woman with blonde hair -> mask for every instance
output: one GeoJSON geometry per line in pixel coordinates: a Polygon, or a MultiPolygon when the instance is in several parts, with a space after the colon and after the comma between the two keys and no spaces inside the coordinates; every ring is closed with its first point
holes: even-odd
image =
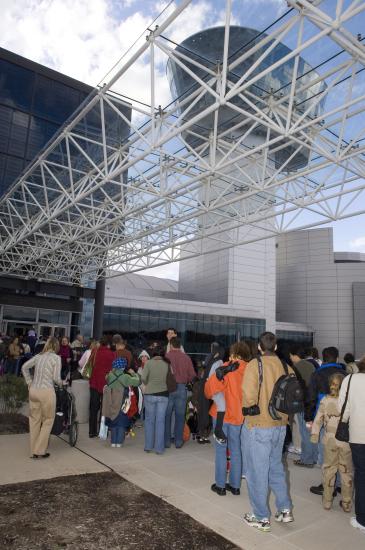
{"type": "Polygon", "coordinates": [[[62,385],[61,374],[61,358],[58,354],[59,350],[59,343],[56,337],[49,337],[42,352],[29,360],[22,366],[22,372],[29,389],[29,416],[30,438],[31,458],[47,458],[51,455],[47,451],[50,433],[54,422],[56,407],[56,396],[54,388],[54,384],[62,385]],[[32,376],[30,371],[34,366],[34,373],[32,376]]]}

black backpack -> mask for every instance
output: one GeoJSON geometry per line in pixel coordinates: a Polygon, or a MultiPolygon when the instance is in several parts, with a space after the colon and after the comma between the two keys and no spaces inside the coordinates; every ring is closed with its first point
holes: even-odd
{"type": "Polygon", "coordinates": [[[283,361],[281,361],[284,369],[284,373],[275,383],[268,408],[270,416],[275,420],[281,420],[281,416],[277,413],[283,413],[288,415],[303,412],[304,408],[304,393],[302,385],[294,373],[289,373],[287,364],[283,361]]]}

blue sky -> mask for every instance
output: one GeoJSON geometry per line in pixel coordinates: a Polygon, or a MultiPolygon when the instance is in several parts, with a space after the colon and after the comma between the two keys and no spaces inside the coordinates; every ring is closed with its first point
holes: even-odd
{"type": "MultiPolygon", "coordinates": [[[[140,44],[145,39],[146,29],[154,18],[170,3],[165,0],[32,0],[1,0],[2,16],[0,22],[0,46],[53,68],[92,85],[105,81],[104,76],[114,64],[141,34],[140,44]]],[[[166,34],[178,42],[201,29],[222,23],[224,19],[224,0],[195,0],[176,25],[166,34]]],[[[262,30],[289,9],[285,0],[235,0],[233,4],[233,23],[262,30]]],[[[365,215],[334,223],[335,250],[350,250],[365,251],[365,215]]],[[[147,87],[145,67],[141,59],[121,83],[125,94],[134,97],[138,95],[143,99],[147,87]]],[[[158,86],[162,101],[169,98],[169,88],[162,65],[158,86]]],[[[365,32],[365,17],[363,13],[347,26],[352,33],[365,32]]],[[[304,56],[309,63],[316,63],[319,53],[315,47],[306,51],[304,56]]],[[[328,9],[335,4],[335,0],[325,0],[320,6],[328,9]]],[[[284,41],[290,47],[294,47],[294,35],[288,35],[284,41]]],[[[330,55],[332,46],[328,41],[328,52],[321,50],[320,55],[330,55]]],[[[344,0],[345,7],[350,0],[344,0]]]]}

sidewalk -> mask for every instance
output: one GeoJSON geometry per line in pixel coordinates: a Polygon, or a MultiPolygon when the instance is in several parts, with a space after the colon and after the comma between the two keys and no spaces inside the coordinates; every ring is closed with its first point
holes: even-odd
{"type": "MultiPolygon", "coordinates": [[[[320,497],[313,495],[309,492],[309,485],[320,483],[321,474],[319,469],[308,470],[295,467],[289,458],[289,476],[294,507],[295,522],[287,525],[273,523],[271,533],[261,533],[245,525],[242,520],[243,513],[250,510],[245,480],[242,485],[241,496],[235,497],[229,493],[224,497],[219,497],[210,490],[214,474],[214,445],[200,445],[191,441],[178,451],[173,447],[162,456],[143,452],[143,430],[137,429],[135,438],[128,438],[122,449],[112,449],[110,445],[97,439],[88,439],[87,425],[81,425],[78,447],[112,468],[119,474],[130,481],[160,497],[233,542],[245,550],[342,550],[348,546],[353,550],[362,550],[365,546],[365,537],[349,525],[350,514],[346,514],[340,509],[338,496],[332,511],[327,512],[322,509],[320,497]]],[[[107,469],[90,458],[52,436],[50,451],[52,456],[47,461],[31,461],[28,457],[28,435],[0,436],[0,484],[90,472],[98,472],[107,469]]],[[[275,510],[274,504],[271,500],[271,509],[275,510]]]]}

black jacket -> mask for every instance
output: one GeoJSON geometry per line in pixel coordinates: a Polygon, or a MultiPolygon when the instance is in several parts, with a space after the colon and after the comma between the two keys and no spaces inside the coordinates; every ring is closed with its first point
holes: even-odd
{"type": "Polygon", "coordinates": [[[341,364],[337,363],[324,363],[312,374],[308,389],[308,407],[306,407],[305,416],[306,421],[310,421],[314,419],[317,409],[322,398],[329,393],[329,379],[331,375],[341,373],[347,375],[341,364]]]}

